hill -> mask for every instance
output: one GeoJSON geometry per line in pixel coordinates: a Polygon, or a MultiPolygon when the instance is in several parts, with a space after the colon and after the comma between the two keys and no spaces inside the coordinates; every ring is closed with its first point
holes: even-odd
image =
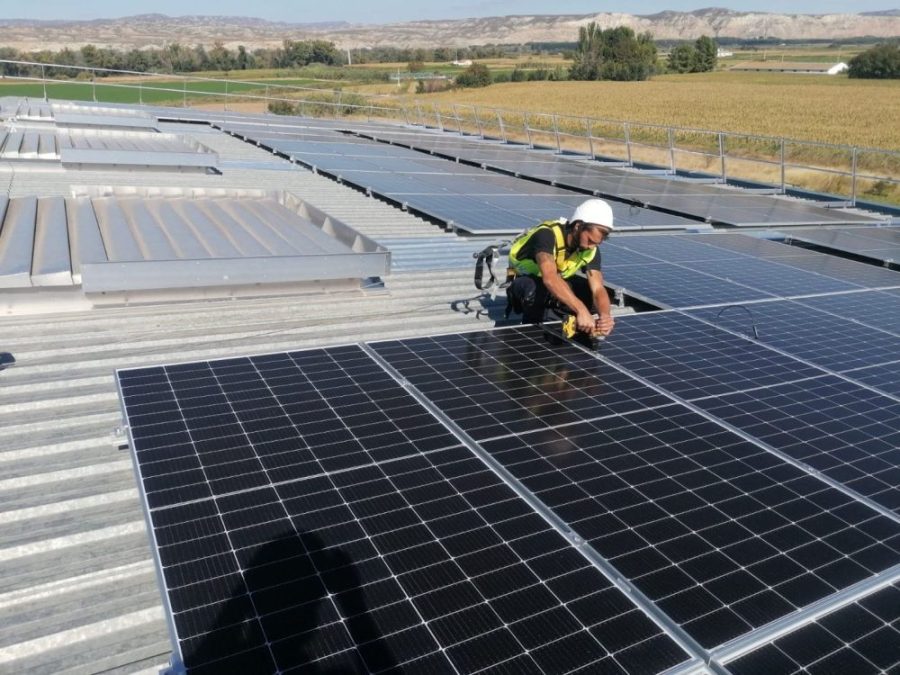
{"type": "Polygon", "coordinates": [[[650,31],[656,39],[694,39],[700,36],[783,39],[844,39],[870,36],[886,38],[900,36],[900,9],[858,14],[778,14],[709,8],[690,12],[667,11],[651,15],[608,13],[580,15],[526,15],[450,20],[434,20],[387,24],[349,24],[345,22],[307,23],[274,22],[247,17],[197,16],[170,17],[159,14],[146,14],[124,18],[75,21],[0,20],[0,45],[25,50],[76,48],[86,44],[123,49],[158,47],[174,42],[192,46],[198,44],[209,46],[219,40],[231,49],[241,44],[251,48],[278,46],[285,39],[323,39],[332,41],[342,48],[385,46],[413,47],[456,46],[496,43],[558,42],[575,41],[579,27],[595,20],[603,29],[626,24],[638,32],[650,31]]]}

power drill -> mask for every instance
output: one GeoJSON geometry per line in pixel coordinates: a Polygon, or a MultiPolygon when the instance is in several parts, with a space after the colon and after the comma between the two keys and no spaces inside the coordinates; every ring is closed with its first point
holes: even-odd
{"type": "MultiPolygon", "coordinates": [[[[576,316],[567,312],[562,322],[562,334],[568,339],[572,339],[579,335],[586,335],[578,332],[576,321],[576,316]]],[[[598,349],[600,345],[605,339],[605,335],[600,331],[599,324],[599,319],[596,320],[594,330],[590,336],[590,349],[598,349]]]]}

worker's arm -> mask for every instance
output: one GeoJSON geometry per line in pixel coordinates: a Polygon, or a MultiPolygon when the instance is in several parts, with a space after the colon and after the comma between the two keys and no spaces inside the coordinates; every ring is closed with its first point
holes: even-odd
{"type": "MultiPolygon", "coordinates": [[[[577,327],[580,331],[590,333],[594,328],[594,320],[591,312],[577,297],[569,285],[559,274],[554,258],[551,254],[540,250],[535,257],[541,272],[542,281],[552,296],[568,308],[575,314],[577,327]]],[[[609,302],[607,297],[607,309],[609,302]]]]}
{"type": "Polygon", "coordinates": [[[603,335],[608,335],[613,329],[615,323],[611,313],[611,305],[609,295],[604,284],[602,272],[596,269],[588,269],[586,273],[594,303],[596,309],[599,317],[598,328],[603,335]]]}

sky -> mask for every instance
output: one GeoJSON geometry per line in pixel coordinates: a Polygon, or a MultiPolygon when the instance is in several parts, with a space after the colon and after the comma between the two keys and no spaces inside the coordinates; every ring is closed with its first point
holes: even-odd
{"type": "Polygon", "coordinates": [[[121,17],[149,13],[166,14],[170,16],[197,15],[250,16],[269,20],[302,23],[333,21],[373,24],[429,19],[451,19],[519,14],[587,14],[603,12],[618,12],[636,14],[651,14],[665,10],[688,11],[713,6],[742,11],[812,14],[835,13],[853,13],[900,8],[900,0],[858,0],[854,2],[829,0],[710,0],[695,2],[684,0],[655,0],[637,3],[624,0],[605,2],[578,0],[451,0],[437,3],[411,2],[407,0],[343,0],[332,3],[315,3],[308,0],[272,0],[251,4],[244,0],[160,0],[40,0],[36,2],[24,2],[20,0],[0,0],[0,19],[47,19],[80,20],[121,17]]]}

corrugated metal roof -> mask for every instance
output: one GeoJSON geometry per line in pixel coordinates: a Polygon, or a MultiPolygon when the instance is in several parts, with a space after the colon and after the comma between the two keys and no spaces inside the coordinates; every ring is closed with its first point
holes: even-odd
{"type": "MultiPolygon", "coordinates": [[[[120,307],[0,319],[0,381],[0,673],[140,672],[166,663],[170,649],[131,466],[115,428],[122,422],[113,379],[114,368],[293,349],[358,340],[482,328],[493,323],[476,301],[460,312],[455,302],[473,297],[469,244],[424,221],[303,169],[283,170],[286,162],[223,134],[198,126],[193,136],[222,155],[223,175],[190,175],[190,185],[205,189],[287,190],[367,235],[395,246],[396,271],[379,286],[351,292],[120,307]],[[460,249],[459,266],[444,267],[444,251],[460,249]],[[228,162],[243,163],[242,168],[228,169],[228,162]]],[[[184,187],[185,177],[157,171],[136,174],[111,171],[80,172],[58,167],[23,171],[6,166],[0,166],[0,187],[12,197],[70,197],[74,186],[115,186],[184,187]]],[[[496,317],[500,301],[488,307],[496,317]]]]}

